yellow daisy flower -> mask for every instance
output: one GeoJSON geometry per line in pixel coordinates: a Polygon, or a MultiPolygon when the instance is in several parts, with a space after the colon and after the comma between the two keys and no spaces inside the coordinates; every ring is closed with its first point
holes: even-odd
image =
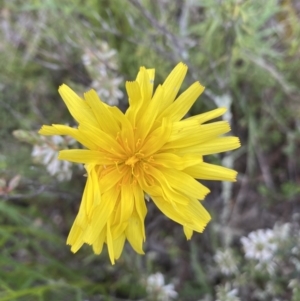
{"type": "Polygon", "coordinates": [[[87,180],[78,214],[75,220],[66,243],[70,245],[72,252],[77,252],[84,243],[92,245],[95,254],[100,254],[104,243],[107,244],[109,256],[112,264],[120,257],[126,238],[137,253],[143,254],[142,246],[145,239],[144,221],[147,211],[144,196],[149,195],[158,208],[169,218],[182,225],[187,239],[191,238],[193,231],[202,232],[211,218],[200,202],[209,193],[209,189],[195,179],[235,181],[237,173],[233,170],[203,162],[203,156],[231,150],[238,148],[240,144],[238,137],[220,136],[230,131],[228,122],[221,121],[205,124],[208,120],[221,116],[227,109],[221,108],[181,120],[205,88],[197,81],[175,99],[186,74],[187,66],[180,62],[172,71],[162,85],[159,85],[153,96],[154,70],[141,67],[135,81],[125,83],[129,101],[129,107],[125,114],[116,107],[109,106],[101,101],[93,89],[85,93],[83,99],[77,95],[65,84],[60,87],[59,92],[70,112],[79,125],[77,129],[62,125],[43,126],[39,133],[45,135],[69,135],[81,143],[86,149],[60,151],[59,159],[85,164],[87,172],[87,180]]]}

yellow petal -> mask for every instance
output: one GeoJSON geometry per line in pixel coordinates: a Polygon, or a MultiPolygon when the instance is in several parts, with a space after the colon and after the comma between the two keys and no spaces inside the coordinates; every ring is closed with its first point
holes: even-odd
{"type": "Polygon", "coordinates": [[[218,117],[224,114],[227,110],[227,108],[222,107],[210,111],[187,118],[181,122],[187,122],[187,123],[192,120],[196,120],[201,124],[205,122],[218,117]]]}
{"type": "MultiPolygon", "coordinates": [[[[184,172],[173,169],[161,168],[161,173],[165,176],[166,180],[172,188],[180,193],[181,196],[185,195],[189,198],[197,198],[195,199],[203,200],[205,197],[210,191],[209,189],[200,183],[192,177],[184,172]]],[[[158,181],[161,181],[160,177],[158,181]]]]}
{"type": "Polygon", "coordinates": [[[190,166],[203,162],[203,160],[202,156],[196,155],[189,155],[179,156],[175,154],[168,152],[164,153],[158,153],[153,155],[153,164],[169,168],[173,168],[178,170],[182,170],[190,166]]]}
{"type": "Polygon", "coordinates": [[[95,241],[92,246],[93,246],[93,249],[94,253],[98,255],[99,254],[102,252],[104,241],[105,243],[106,233],[106,229],[104,228],[100,233],[96,240],[95,241]]]}
{"type": "Polygon", "coordinates": [[[139,84],[141,90],[142,100],[143,98],[143,103],[148,103],[150,100],[152,96],[153,86],[153,79],[154,78],[150,79],[149,75],[152,75],[150,70],[148,73],[145,67],[140,67],[140,70],[137,76],[136,80],[139,84]]]}
{"type": "Polygon", "coordinates": [[[145,142],[140,151],[142,153],[146,156],[145,157],[149,156],[155,153],[162,148],[162,147],[168,140],[170,136],[172,128],[172,125],[170,121],[164,118],[162,122],[162,125],[151,133],[145,141],[145,142]]]}
{"type": "MultiPolygon", "coordinates": [[[[89,164],[87,167],[88,175],[88,179],[89,177],[91,181],[93,186],[93,198],[92,196],[93,202],[93,208],[94,208],[99,205],[100,205],[101,199],[101,193],[102,193],[100,189],[99,178],[95,167],[93,164],[89,164]]],[[[87,210],[88,216],[90,216],[91,212],[91,208],[90,210],[87,210]]]]}
{"type": "Polygon", "coordinates": [[[196,120],[190,120],[187,122],[186,120],[182,120],[182,121],[173,122],[172,125],[172,130],[171,134],[172,136],[172,140],[173,140],[181,136],[184,137],[190,133],[194,133],[196,130],[198,133],[201,128],[201,124],[196,120]]]}
{"type": "MultiPolygon", "coordinates": [[[[189,201],[188,197],[178,192],[177,187],[175,188],[169,180],[169,177],[166,176],[168,176],[165,172],[166,168],[162,173],[162,168],[158,169],[150,165],[149,164],[147,171],[156,181],[156,185],[161,188],[161,192],[159,195],[163,196],[165,200],[175,203],[187,204],[189,201]]],[[[172,173],[175,170],[171,170],[172,173]]],[[[152,191],[151,195],[154,192],[152,191]]]]}
{"type": "Polygon", "coordinates": [[[118,122],[115,120],[114,116],[108,106],[100,100],[95,90],[90,90],[84,94],[84,96],[87,102],[91,108],[97,120],[101,130],[115,137],[117,133],[120,129],[118,122]]]}
{"type": "Polygon", "coordinates": [[[210,220],[210,215],[200,203],[199,201],[195,200],[191,200],[188,205],[184,205],[178,204],[174,207],[169,203],[165,201],[159,197],[155,197],[151,196],[151,197],[158,208],[168,217],[176,222],[197,232],[202,232],[207,224],[210,220]]]}
{"type": "Polygon", "coordinates": [[[179,154],[192,153],[196,153],[200,155],[206,155],[219,153],[224,152],[235,149],[240,147],[240,142],[238,138],[236,137],[227,136],[225,137],[220,137],[206,142],[199,145],[195,145],[180,149],[178,152],[179,154]]]}
{"type": "Polygon", "coordinates": [[[103,131],[102,131],[98,128],[94,127],[92,124],[86,123],[84,123],[79,125],[79,131],[84,135],[88,137],[96,143],[98,149],[102,149],[110,153],[115,156],[123,156],[125,153],[123,148],[117,142],[113,137],[103,131]]]}
{"type": "Polygon", "coordinates": [[[118,237],[118,238],[113,240],[114,257],[116,260],[119,259],[120,256],[123,250],[126,237],[124,233],[123,234],[118,237]]]}
{"type": "Polygon", "coordinates": [[[147,212],[147,208],[145,203],[143,190],[139,187],[140,186],[136,184],[134,185],[133,186],[133,192],[135,200],[135,209],[141,222],[141,225],[142,223],[143,227],[142,226],[143,238],[145,242],[146,235],[145,237],[144,220],[147,212]]]}
{"type": "Polygon", "coordinates": [[[137,81],[132,81],[134,82],[126,82],[126,88],[129,100],[130,105],[125,114],[128,119],[135,128],[136,121],[136,117],[138,112],[138,108],[142,105],[142,97],[140,89],[140,87],[137,81]]]}
{"type": "Polygon", "coordinates": [[[176,207],[172,204],[163,199],[162,197],[158,196],[151,195],[150,194],[151,198],[160,211],[169,218],[178,223],[182,225],[185,225],[189,223],[190,222],[188,217],[183,215],[180,211],[175,209],[176,208],[181,208],[184,206],[188,206],[186,205],[182,205],[176,204],[176,207]]]}
{"type": "Polygon", "coordinates": [[[130,154],[132,154],[135,150],[135,142],[133,130],[132,126],[129,122],[128,124],[128,121],[125,117],[126,121],[126,122],[123,122],[123,126],[120,134],[120,138],[119,142],[122,146],[125,153],[130,154]],[[125,123],[127,122],[127,124],[125,123]]]}
{"type": "MultiPolygon", "coordinates": [[[[128,225],[128,220],[127,222],[119,223],[112,226],[111,227],[111,231],[113,239],[117,239],[118,238],[125,233],[125,231],[128,225]]],[[[115,216],[114,219],[115,220],[119,220],[119,218],[115,216]]],[[[120,217],[120,208],[118,208],[119,209],[118,211],[120,217]]]]}
{"type": "MultiPolygon", "coordinates": [[[[104,139],[108,140],[108,142],[113,145],[112,146],[111,151],[116,154],[121,153],[121,156],[129,150],[132,151],[135,145],[135,143],[133,131],[133,125],[123,113],[121,110],[116,107],[110,108],[113,113],[114,117],[120,124],[120,130],[117,134],[116,136],[106,135],[105,132],[102,131],[102,135],[104,139]],[[119,146],[116,146],[116,141],[118,141],[117,145],[119,146]],[[104,136],[103,133],[105,134],[104,136]]],[[[97,135],[101,134],[98,130],[97,135]]],[[[95,127],[94,129],[94,133],[96,133],[95,127]]]]}
{"type": "Polygon", "coordinates": [[[149,86],[150,94],[152,97],[154,84],[155,74],[155,69],[153,68],[151,69],[146,69],[146,71],[147,71],[150,84],[149,86]]]}
{"type": "Polygon", "coordinates": [[[120,198],[121,205],[120,210],[121,208],[120,222],[119,220],[120,223],[127,222],[129,218],[130,218],[133,211],[134,205],[134,196],[130,185],[123,184],[121,187],[121,200],[120,198]]]}
{"type": "Polygon", "coordinates": [[[121,222],[121,205],[122,207],[121,201],[121,197],[120,195],[117,201],[113,212],[111,215],[111,231],[113,239],[113,240],[116,239],[125,232],[126,227],[127,229],[128,221],[121,222]]]}
{"type": "Polygon", "coordinates": [[[63,125],[53,125],[51,126],[45,125],[44,124],[38,132],[39,134],[44,135],[68,135],[69,133],[70,132],[75,131],[75,132],[79,130],[72,128],[71,128],[67,126],[63,125]],[[62,128],[60,129],[58,129],[57,126],[60,127],[62,128]]]}
{"type": "Polygon", "coordinates": [[[222,166],[219,166],[203,162],[204,163],[197,164],[196,165],[187,167],[184,171],[193,177],[198,179],[209,180],[230,181],[236,181],[237,172],[231,169],[226,168],[222,166]]]}
{"type": "Polygon", "coordinates": [[[188,240],[190,240],[193,234],[193,230],[185,226],[183,226],[184,232],[187,239],[188,240]]]}
{"type": "Polygon", "coordinates": [[[86,218],[90,221],[93,211],[94,203],[98,203],[99,204],[101,196],[99,185],[96,181],[94,184],[93,179],[91,175],[92,171],[93,170],[88,170],[88,176],[83,195],[79,212],[78,217],[78,224],[82,226],[82,228],[85,228],[86,218]],[[96,198],[96,202],[94,202],[94,198],[96,198]]]}
{"type": "Polygon", "coordinates": [[[67,240],[67,245],[69,245],[71,246],[71,250],[74,254],[75,253],[80,249],[84,242],[83,243],[82,236],[83,232],[81,227],[77,225],[76,218],[72,226],[69,234],[67,240]]]}
{"type": "Polygon", "coordinates": [[[134,211],[130,219],[125,233],[126,237],[133,248],[136,252],[140,254],[144,254],[144,252],[142,246],[144,238],[143,231],[144,224],[143,224],[138,216],[138,214],[134,211]]]}
{"type": "Polygon", "coordinates": [[[106,224],[107,224],[111,214],[112,213],[119,195],[119,191],[115,189],[114,189],[110,191],[102,194],[101,199],[100,205],[96,206],[93,210],[91,220],[88,226],[85,230],[83,238],[84,242],[85,242],[89,244],[93,244],[106,224]]]}
{"type": "Polygon", "coordinates": [[[93,113],[93,112],[87,103],[78,96],[71,88],[64,84],[59,87],[58,91],[65,103],[70,113],[77,122],[80,123],[85,121],[90,123],[97,127],[98,123],[93,113]]]}
{"type": "Polygon", "coordinates": [[[137,76],[136,82],[138,83],[140,88],[141,98],[138,103],[136,108],[133,110],[135,110],[134,117],[135,122],[136,123],[132,124],[135,128],[137,126],[136,125],[144,114],[145,113],[151,99],[152,94],[151,96],[152,87],[150,87],[150,80],[149,75],[145,68],[146,67],[141,67],[139,72],[137,76]]]}
{"type": "Polygon", "coordinates": [[[94,184],[94,179],[93,175],[95,174],[95,170],[92,165],[89,165],[87,169],[88,176],[86,184],[84,190],[78,213],[76,219],[76,224],[82,228],[83,229],[85,229],[88,225],[91,216],[93,205],[99,204],[101,198],[100,189],[98,181],[97,180],[94,184]]]}
{"type": "Polygon", "coordinates": [[[104,157],[104,154],[99,151],[91,150],[87,150],[74,149],[70,150],[63,150],[59,152],[59,154],[58,159],[62,160],[66,160],[72,162],[88,164],[94,164],[107,165],[114,164],[114,162],[104,157]]]}
{"type": "Polygon", "coordinates": [[[204,87],[198,82],[196,82],[192,85],[184,92],[168,107],[159,115],[158,119],[168,116],[172,121],[177,121],[184,117],[194,103],[204,90],[204,87]]]}
{"type": "Polygon", "coordinates": [[[38,133],[44,135],[68,135],[70,136],[76,140],[89,149],[97,149],[98,147],[96,143],[88,136],[82,134],[78,129],[72,128],[68,126],[56,124],[51,125],[53,126],[49,126],[45,125],[40,129],[38,133]]]}
{"type": "Polygon", "coordinates": [[[230,131],[230,127],[228,122],[224,121],[220,121],[218,122],[214,122],[209,124],[199,125],[198,129],[193,127],[192,128],[184,127],[179,130],[176,130],[176,132],[172,131],[167,144],[162,148],[165,149],[171,148],[173,149],[192,146],[195,145],[200,145],[204,143],[230,131]]]}
{"type": "Polygon", "coordinates": [[[135,129],[137,121],[140,121],[147,111],[147,108],[150,102],[151,97],[152,97],[154,81],[155,71],[154,69],[146,69],[142,66],[139,73],[138,72],[137,80],[133,82],[126,82],[126,88],[129,99],[130,106],[129,107],[125,114],[135,129]]]}
{"type": "Polygon", "coordinates": [[[162,102],[164,91],[162,87],[158,85],[158,88],[157,88],[154,96],[150,102],[144,114],[139,120],[139,121],[136,125],[137,129],[136,130],[136,136],[142,140],[143,141],[144,139],[148,134],[151,130],[153,125],[157,118],[157,116],[159,112],[160,106],[162,102]]]}
{"type": "Polygon", "coordinates": [[[125,85],[129,100],[130,107],[128,108],[133,108],[131,107],[137,108],[140,102],[142,97],[139,83],[136,81],[127,81],[125,85]]]}
{"type": "Polygon", "coordinates": [[[182,63],[179,63],[171,72],[166,79],[163,84],[163,87],[165,91],[163,104],[162,105],[162,111],[170,105],[175,99],[181,86],[186,74],[188,69],[186,65],[182,63]]]}
{"type": "MultiPolygon", "coordinates": [[[[146,181],[146,176],[142,177],[139,177],[137,178],[139,185],[143,190],[143,191],[149,195],[154,196],[163,196],[164,194],[163,190],[162,190],[161,186],[159,186],[157,182],[153,183],[150,183],[146,181]]],[[[151,179],[153,179],[152,176],[151,179]]],[[[168,201],[167,199],[166,201],[168,201]]]]}
{"type": "Polygon", "coordinates": [[[182,213],[190,219],[188,220],[192,221],[192,223],[188,223],[186,226],[198,232],[203,232],[204,229],[208,223],[211,219],[210,215],[207,211],[199,201],[195,199],[192,199],[188,206],[186,206],[182,208],[178,208],[178,210],[182,210],[182,213]]]}
{"type": "Polygon", "coordinates": [[[103,169],[103,174],[102,174],[100,182],[99,181],[101,192],[104,193],[111,190],[112,189],[118,190],[119,191],[118,183],[122,178],[124,173],[123,173],[126,168],[125,166],[117,168],[113,166],[109,166],[109,167],[103,169]]]}
{"type": "Polygon", "coordinates": [[[108,248],[109,257],[111,261],[112,265],[116,264],[114,258],[115,260],[114,248],[113,241],[111,233],[110,225],[109,221],[108,221],[106,229],[106,241],[108,248]]]}

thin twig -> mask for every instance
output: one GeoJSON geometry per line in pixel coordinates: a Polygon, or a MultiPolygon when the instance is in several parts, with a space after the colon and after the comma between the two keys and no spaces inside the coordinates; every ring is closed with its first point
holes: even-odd
{"type": "Polygon", "coordinates": [[[158,20],[141,4],[139,0],[126,0],[128,1],[139,10],[144,17],[148,20],[151,25],[164,35],[175,48],[176,49],[178,53],[177,52],[178,59],[186,58],[186,52],[182,44],[183,44],[181,40],[179,39],[164,26],[158,22],[158,20]]]}
{"type": "Polygon", "coordinates": [[[45,191],[45,187],[43,184],[38,190],[33,193],[29,194],[5,194],[1,196],[5,201],[10,201],[19,200],[30,199],[40,194],[45,191]]]}

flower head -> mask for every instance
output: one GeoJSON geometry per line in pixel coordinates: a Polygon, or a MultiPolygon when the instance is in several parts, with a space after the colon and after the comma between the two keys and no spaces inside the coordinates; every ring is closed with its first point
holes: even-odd
{"type": "Polygon", "coordinates": [[[231,249],[227,249],[223,250],[217,250],[217,251],[214,257],[215,262],[217,263],[222,273],[226,275],[231,275],[235,274],[238,270],[237,265],[237,261],[231,249]]]}
{"type": "Polygon", "coordinates": [[[204,123],[223,114],[227,109],[220,108],[182,120],[204,88],[198,81],[193,84],[175,100],[188,68],[181,62],[173,70],[162,85],[159,85],[153,96],[154,70],[141,67],[135,81],[125,83],[129,99],[129,108],[124,114],[116,107],[109,106],[101,101],[94,90],[85,93],[83,99],[75,94],[69,87],[63,85],[58,89],[72,116],[79,124],[77,129],[62,125],[43,126],[39,133],[45,135],[70,135],[88,149],[60,151],[59,159],[85,164],[88,177],[78,214],[71,229],[67,242],[74,253],[85,243],[92,245],[96,254],[101,253],[104,242],[107,246],[112,264],[121,255],[126,238],[136,252],[143,254],[142,244],[145,239],[144,220],[147,210],[143,195],[148,194],[159,209],[169,218],[182,225],[187,239],[191,238],[193,231],[202,232],[211,218],[199,201],[204,199],[210,191],[195,179],[236,181],[236,171],[203,162],[203,156],[239,148],[240,144],[237,137],[219,137],[230,130],[229,124],[223,120],[208,124],[204,123]]]}
{"type": "Polygon", "coordinates": [[[71,163],[67,161],[59,161],[57,158],[58,153],[62,146],[67,147],[75,142],[72,138],[69,137],[53,136],[46,139],[43,136],[44,139],[38,143],[34,145],[31,155],[36,163],[40,163],[46,166],[47,171],[53,176],[57,177],[58,181],[67,181],[71,179],[72,175],[71,163]]]}
{"type": "Polygon", "coordinates": [[[238,291],[236,288],[232,288],[232,285],[228,282],[226,282],[225,285],[220,285],[216,287],[216,294],[217,300],[215,301],[240,301],[240,299],[238,296],[238,291]]]}
{"type": "Polygon", "coordinates": [[[241,240],[245,253],[245,257],[251,259],[256,259],[262,263],[271,261],[277,249],[277,245],[275,241],[274,231],[270,229],[260,229],[252,232],[246,237],[242,237],[241,240]]]}
{"type": "Polygon", "coordinates": [[[274,238],[278,245],[281,245],[286,243],[287,241],[291,236],[292,225],[289,223],[279,224],[281,223],[275,223],[274,227],[273,228],[274,238]]]}
{"type": "Polygon", "coordinates": [[[156,300],[163,301],[167,301],[177,297],[177,293],[174,288],[174,284],[169,284],[165,285],[165,282],[163,274],[162,274],[158,272],[158,273],[150,275],[147,279],[146,282],[146,289],[149,296],[156,300]]]}

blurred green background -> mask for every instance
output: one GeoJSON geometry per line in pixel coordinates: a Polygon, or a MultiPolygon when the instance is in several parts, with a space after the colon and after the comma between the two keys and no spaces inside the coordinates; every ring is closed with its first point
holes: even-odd
{"type": "MultiPolygon", "coordinates": [[[[300,117],[300,3],[296,0],[152,0],[25,0],[0,0],[0,262],[0,301],[71,300],[170,300],[166,297],[152,292],[146,287],[149,275],[159,272],[164,275],[166,283],[172,283],[178,294],[177,300],[222,301],[255,300],[300,301],[300,225],[300,171],[299,167],[300,117]],[[127,107],[127,99],[124,91],[125,81],[134,79],[140,66],[157,69],[155,85],[161,82],[180,60],[190,67],[182,90],[198,79],[207,88],[189,114],[195,114],[223,106],[229,109],[224,118],[230,122],[233,134],[240,138],[243,147],[231,153],[208,157],[207,161],[237,169],[239,173],[237,183],[205,183],[212,191],[204,203],[214,218],[203,234],[195,234],[191,241],[187,242],[180,226],[167,219],[149,202],[146,222],[147,240],[144,247],[146,256],[135,254],[128,245],[115,266],[111,266],[105,250],[100,256],[94,255],[90,247],[85,245],[75,256],[64,243],[77,212],[86,178],[80,166],[63,165],[55,160],[58,149],[77,146],[69,139],[53,140],[39,137],[35,132],[44,124],[57,123],[75,125],[56,89],[63,83],[70,85],[79,95],[93,87],[103,100],[112,105],[117,105],[124,111],[127,107]],[[273,239],[279,241],[270,261],[264,262],[247,254],[247,249],[239,239],[258,229],[272,229],[273,239]]],[[[269,249],[273,242],[263,235],[259,247],[269,249]]]]}

